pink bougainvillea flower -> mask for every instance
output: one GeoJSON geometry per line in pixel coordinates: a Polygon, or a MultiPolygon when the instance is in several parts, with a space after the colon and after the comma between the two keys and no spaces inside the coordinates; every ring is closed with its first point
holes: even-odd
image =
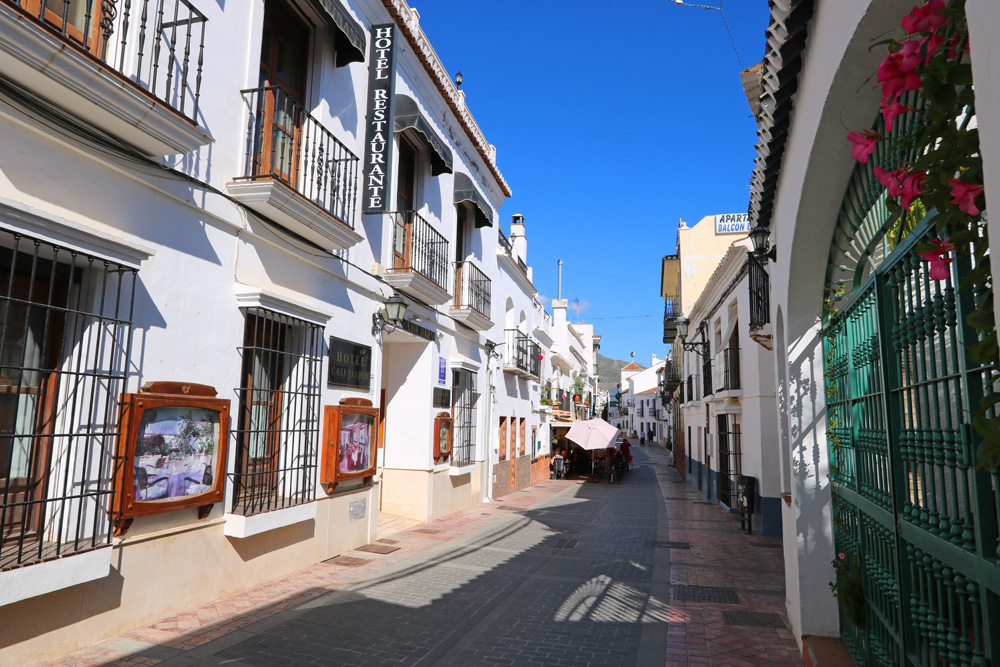
{"type": "Polygon", "coordinates": [[[845,553],[841,552],[839,553],[838,554],[838,559],[840,560],[844,560],[846,557],[845,553]]]}
{"type": "Polygon", "coordinates": [[[894,56],[896,54],[889,54],[878,67],[877,80],[883,84],[882,92],[885,98],[895,98],[902,92],[908,90],[918,90],[921,86],[921,79],[915,70],[911,69],[906,71],[900,69],[900,64],[894,56]]]}
{"type": "MultiPolygon", "coordinates": [[[[926,61],[929,61],[938,51],[942,44],[949,41],[948,39],[936,33],[934,33],[922,39],[920,43],[921,47],[926,47],[926,61]]],[[[954,58],[954,50],[953,48],[950,56],[949,54],[949,58],[954,58]]]]}
{"type": "Polygon", "coordinates": [[[894,119],[900,114],[913,110],[909,107],[901,105],[897,97],[890,102],[888,98],[883,98],[881,106],[881,112],[885,122],[885,128],[887,132],[891,132],[894,125],[894,119]]]}
{"type": "Polygon", "coordinates": [[[939,13],[945,8],[945,4],[944,0],[931,0],[919,7],[915,7],[902,21],[902,28],[911,34],[926,32],[930,32],[936,30],[945,24],[947,19],[939,13]]]}
{"type": "Polygon", "coordinates": [[[949,275],[948,266],[955,258],[944,256],[956,249],[949,241],[950,237],[946,237],[943,241],[939,238],[933,239],[928,242],[934,248],[926,253],[918,253],[922,258],[929,263],[928,276],[934,280],[942,280],[947,279],[949,275]]]}
{"type": "Polygon", "coordinates": [[[921,42],[911,40],[903,43],[902,48],[898,51],[887,56],[895,61],[900,72],[908,72],[915,69],[921,63],[923,59],[920,54],[920,48],[921,42]]]}
{"type": "Polygon", "coordinates": [[[879,139],[878,134],[870,130],[865,130],[860,133],[853,131],[849,133],[847,137],[854,145],[852,151],[854,159],[862,163],[866,163],[873,152],[879,139]]]}
{"type": "Polygon", "coordinates": [[[979,196],[983,194],[984,189],[983,185],[966,183],[960,179],[947,179],[952,188],[951,193],[953,198],[950,203],[958,205],[959,209],[970,215],[978,215],[981,209],[976,206],[975,201],[979,196]]]}
{"type": "Polygon", "coordinates": [[[875,167],[873,170],[876,177],[882,185],[886,187],[889,196],[900,198],[900,205],[904,208],[908,208],[914,198],[922,194],[925,175],[921,172],[914,172],[907,168],[901,168],[891,171],[875,167]]]}
{"type": "Polygon", "coordinates": [[[923,191],[925,176],[924,172],[912,172],[905,176],[900,184],[900,204],[902,208],[908,209],[913,199],[921,195],[923,191]]]}

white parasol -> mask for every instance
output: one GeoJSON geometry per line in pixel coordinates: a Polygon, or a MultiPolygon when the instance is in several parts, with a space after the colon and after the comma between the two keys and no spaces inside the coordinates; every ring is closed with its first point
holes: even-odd
{"type": "Polygon", "coordinates": [[[574,422],[565,437],[586,450],[599,450],[614,446],[620,430],[601,418],[574,422]]]}

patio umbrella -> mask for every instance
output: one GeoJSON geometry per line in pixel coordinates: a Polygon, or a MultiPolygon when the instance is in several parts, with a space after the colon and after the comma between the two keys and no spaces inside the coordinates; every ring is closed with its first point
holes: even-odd
{"type": "Polygon", "coordinates": [[[614,446],[620,430],[601,418],[574,422],[565,437],[586,450],[601,450],[614,446]]]}

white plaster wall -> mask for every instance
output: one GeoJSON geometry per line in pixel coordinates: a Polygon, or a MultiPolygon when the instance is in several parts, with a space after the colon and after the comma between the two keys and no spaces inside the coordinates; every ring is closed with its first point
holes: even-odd
{"type": "Polygon", "coordinates": [[[821,345],[816,336],[816,322],[821,313],[823,282],[834,222],[853,162],[845,128],[867,128],[877,114],[880,93],[868,79],[876,70],[882,56],[877,48],[869,52],[870,44],[898,26],[901,19],[914,4],[908,0],[888,0],[876,3],[865,0],[818,1],[809,32],[803,70],[799,76],[799,85],[772,218],[772,242],[778,247],[778,261],[770,266],[772,285],[772,310],[784,313],[783,349],[775,349],[775,366],[788,368],[787,405],[782,408],[789,418],[788,445],[792,459],[792,508],[785,517],[785,555],[789,618],[795,635],[835,636],[838,631],[837,610],[826,583],[832,579],[833,552],[821,345]]]}

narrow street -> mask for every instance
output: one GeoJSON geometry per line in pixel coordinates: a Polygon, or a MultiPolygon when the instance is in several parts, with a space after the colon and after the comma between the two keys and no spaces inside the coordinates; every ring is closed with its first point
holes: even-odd
{"type": "Polygon", "coordinates": [[[802,664],[785,615],[780,540],[743,534],[731,516],[686,487],[659,448],[634,448],[635,464],[621,485],[552,480],[484,505],[397,533],[376,543],[397,550],[385,555],[357,550],[280,579],[74,653],[46,665],[344,665],[663,665],[784,665],[802,664]]]}

